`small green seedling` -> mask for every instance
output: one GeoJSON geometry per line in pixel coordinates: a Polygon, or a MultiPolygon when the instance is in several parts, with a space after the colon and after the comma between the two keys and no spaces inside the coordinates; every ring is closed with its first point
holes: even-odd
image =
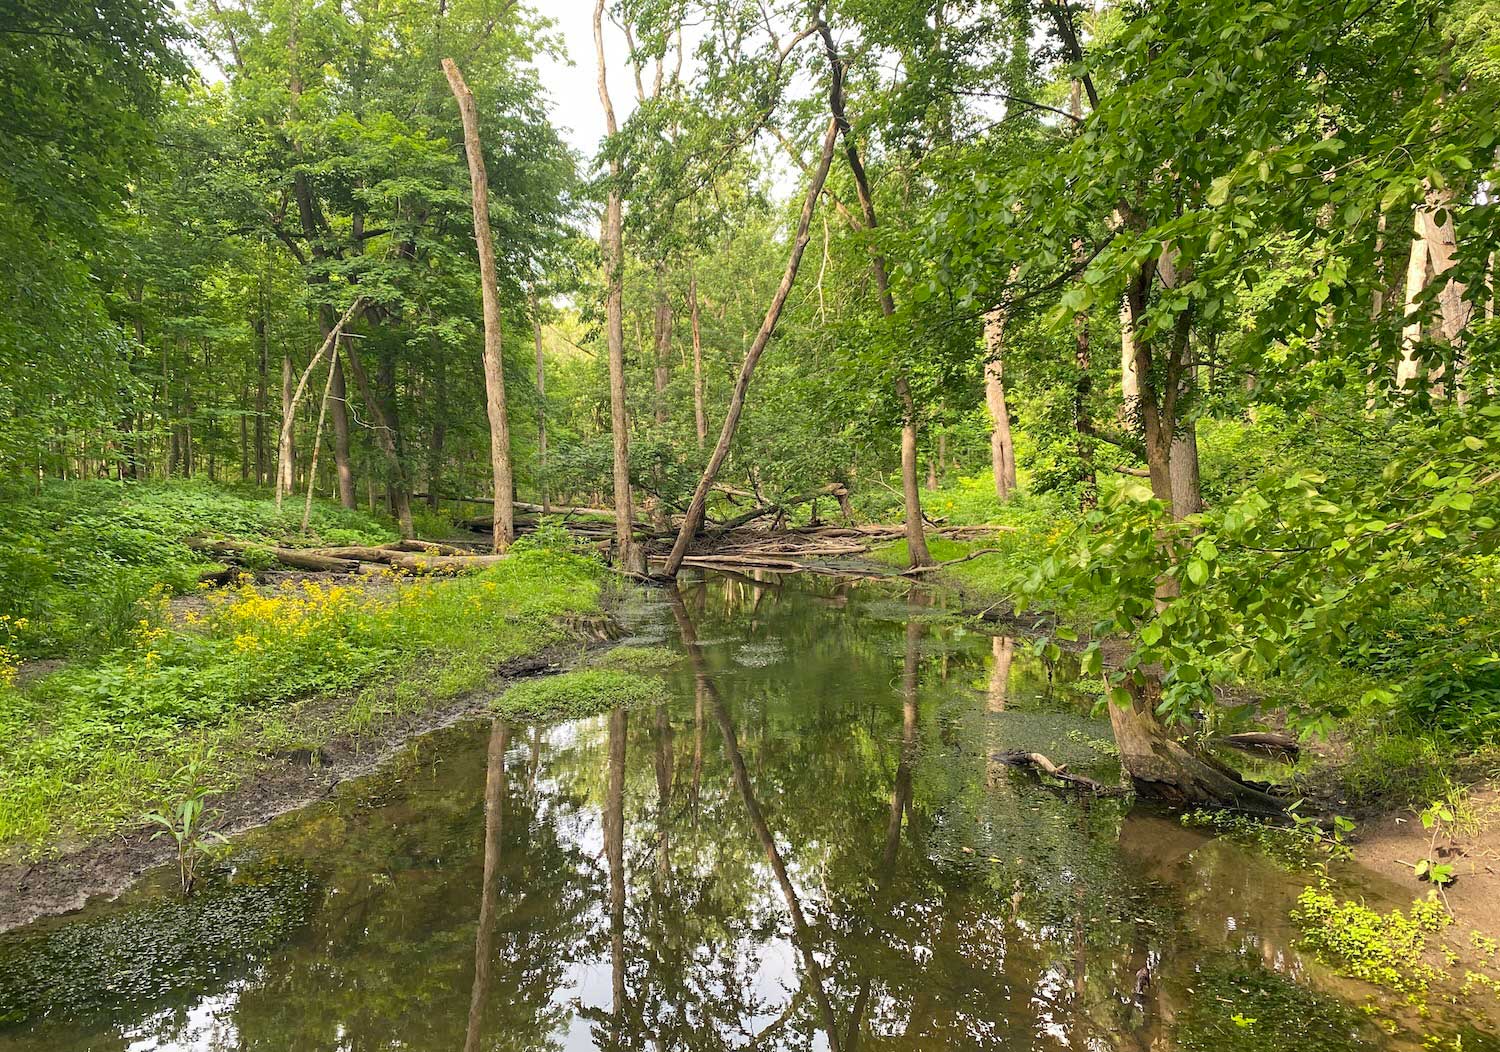
{"type": "Polygon", "coordinates": [[[217,813],[206,808],[205,800],[217,794],[215,790],[201,783],[209,757],[205,754],[191,760],[175,773],[186,782],[185,794],[173,804],[142,816],[148,823],[161,826],[151,839],[169,836],[175,841],[183,896],[190,896],[195,888],[199,863],[214,854],[228,840],[220,833],[204,828],[217,813]]]}
{"type": "Polygon", "coordinates": [[[1414,875],[1420,880],[1426,880],[1442,889],[1456,880],[1451,864],[1437,862],[1437,838],[1455,822],[1455,815],[1446,801],[1435,801],[1419,814],[1423,828],[1431,831],[1427,856],[1414,864],[1413,869],[1414,875]]]}

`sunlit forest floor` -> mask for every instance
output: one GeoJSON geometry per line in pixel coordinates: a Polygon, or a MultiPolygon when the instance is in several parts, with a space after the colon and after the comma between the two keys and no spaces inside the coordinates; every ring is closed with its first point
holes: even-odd
{"type": "Polygon", "coordinates": [[[230,788],[289,758],[308,766],[320,764],[330,744],[378,740],[384,731],[467,696],[506,671],[559,647],[575,652],[604,612],[604,573],[596,561],[522,544],[505,563],[462,578],[407,577],[395,569],[374,575],[297,574],[259,567],[252,549],[224,588],[199,579],[224,568],[186,546],[188,537],[217,537],[264,544],[380,543],[395,535],[375,517],[318,503],[308,533],[299,532],[301,505],[281,511],[261,496],[195,484],[131,485],[51,484],[38,494],[12,494],[0,518],[0,748],[0,852],[13,857],[74,845],[139,824],[146,812],[198,787],[230,788]]]}

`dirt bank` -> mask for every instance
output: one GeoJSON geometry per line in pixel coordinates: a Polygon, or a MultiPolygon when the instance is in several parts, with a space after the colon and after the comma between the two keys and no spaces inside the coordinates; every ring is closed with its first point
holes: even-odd
{"type": "Polygon", "coordinates": [[[1357,862],[1410,889],[1413,898],[1425,897],[1433,886],[1414,877],[1412,865],[1434,854],[1438,862],[1451,865],[1455,882],[1443,892],[1459,929],[1478,931],[1493,938],[1500,938],[1500,787],[1475,787],[1468,795],[1460,828],[1450,835],[1440,832],[1434,850],[1432,831],[1424,828],[1417,814],[1407,808],[1359,823],[1359,840],[1354,849],[1357,862]]]}
{"type": "MultiPolygon", "coordinates": [[[[228,836],[260,826],[277,816],[328,796],[338,784],[374,770],[413,738],[470,717],[488,715],[489,700],[517,680],[555,673],[577,662],[580,646],[576,639],[502,665],[488,687],[421,712],[396,717],[362,733],[337,736],[314,749],[299,749],[256,759],[256,770],[231,790],[210,802],[220,813],[213,826],[228,836]]],[[[152,840],[150,828],[140,827],[30,862],[0,863],[0,932],[48,916],[80,908],[93,897],[118,895],[145,871],[175,857],[175,847],[168,837],[152,840]]]]}

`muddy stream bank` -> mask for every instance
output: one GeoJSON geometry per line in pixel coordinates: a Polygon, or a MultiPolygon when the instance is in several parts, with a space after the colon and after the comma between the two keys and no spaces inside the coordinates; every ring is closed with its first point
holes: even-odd
{"type": "MultiPolygon", "coordinates": [[[[175,895],[175,870],[156,869],[120,897],[0,935],[0,1052],[199,1050],[718,1049],[1416,1049],[1428,1033],[1470,1049],[1500,1047],[1487,1009],[1433,1003],[1425,1020],[1376,987],[1340,977],[1299,947],[1289,910],[1315,876],[1126,800],[1078,798],[992,759],[997,751],[1032,749],[1106,782],[1117,777],[1108,722],[1066,696],[1021,640],[968,629],[933,597],[823,579],[708,575],[673,594],[647,589],[621,611],[633,643],[674,649],[669,703],[541,728],[468,718],[414,738],[372,769],[243,836],[191,901],[175,895]]],[[[1335,887],[1384,907],[1409,904],[1410,893],[1374,874],[1335,872],[1335,887]]]]}

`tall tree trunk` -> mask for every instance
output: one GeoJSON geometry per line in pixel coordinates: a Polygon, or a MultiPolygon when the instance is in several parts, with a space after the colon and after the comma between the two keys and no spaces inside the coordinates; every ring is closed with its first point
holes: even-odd
{"type": "Polygon", "coordinates": [[[698,448],[702,450],[706,445],[707,427],[700,320],[696,278],[695,274],[690,274],[688,296],[693,352],[693,372],[695,427],[698,448]]]}
{"type": "Polygon", "coordinates": [[[665,576],[675,577],[687,552],[688,546],[702,524],[708,494],[729,451],[743,408],[750,381],[757,363],[767,346],[795,280],[809,237],[809,227],[816,202],[827,179],[838,134],[838,120],[830,120],[824,139],[819,163],[812,176],[806,193],[788,260],[780,282],[753,342],[746,352],[726,413],[719,438],[695,490],[664,569],[665,576]]]}
{"type": "MultiPolygon", "coordinates": [[[[616,534],[616,564],[629,571],[645,571],[644,557],[638,557],[633,537],[633,517],[629,468],[629,450],[624,359],[623,314],[623,221],[619,182],[621,174],[621,162],[612,154],[610,162],[610,179],[601,231],[601,246],[607,285],[605,306],[613,449],[613,494],[616,534]]],[[[608,87],[603,34],[604,0],[596,0],[593,20],[597,65],[598,90],[605,118],[607,137],[616,136],[618,129],[608,87]]]]}
{"type": "Polygon", "coordinates": [[[346,348],[350,369],[360,396],[373,419],[373,430],[376,442],[387,462],[395,514],[402,537],[409,538],[414,536],[410,505],[409,489],[396,438],[394,409],[386,406],[375,391],[359,359],[355,344],[359,341],[351,341],[346,348]]]}
{"type": "Polygon", "coordinates": [[[242,383],[238,407],[239,429],[240,479],[243,484],[249,481],[251,466],[249,440],[250,395],[248,375],[242,383]]]}
{"type": "Polygon", "coordinates": [[[268,360],[269,354],[267,329],[265,319],[261,316],[254,323],[257,339],[257,385],[255,399],[254,438],[255,470],[256,485],[263,485],[269,480],[266,442],[266,424],[268,409],[268,360]]]}
{"type": "Polygon", "coordinates": [[[1007,500],[1016,485],[1016,474],[1014,448],[1003,378],[1003,347],[1005,316],[1003,308],[996,308],[986,313],[984,330],[986,355],[985,364],[985,382],[986,402],[991,419],[991,460],[997,497],[1002,501],[1007,500]]]}
{"type": "Polygon", "coordinates": [[[493,548],[502,553],[514,539],[513,482],[502,357],[502,336],[497,271],[489,219],[487,174],[481,151],[475,100],[453,60],[445,58],[441,63],[461,113],[470,175],[473,219],[480,266],[484,323],[484,369],[491,442],[491,461],[494,491],[493,516],[493,548]]]}
{"type": "Polygon", "coordinates": [[[1402,357],[1397,366],[1396,378],[1398,388],[1412,387],[1425,371],[1422,361],[1417,357],[1417,347],[1422,339],[1425,320],[1418,301],[1427,285],[1429,274],[1429,250],[1420,208],[1413,214],[1413,234],[1409,251],[1404,294],[1405,300],[1402,342],[1402,357]]]}
{"type": "Polygon", "coordinates": [[[333,450],[338,494],[341,506],[348,509],[354,509],[357,503],[351,456],[351,440],[347,401],[347,387],[340,354],[334,353],[329,410],[332,416],[333,450]]]}
{"type": "Polygon", "coordinates": [[[535,385],[538,408],[537,426],[538,430],[538,476],[541,508],[544,514],[550,511],[548,472],[547,423],[545,377],[545,363],[542,328],[537,299],[533,288],[529,292],[535,350],[535,385]]]}
{"type": "Polygon", "coordinates": [[[427,470],[428,490],[427,502],[430,509],[436,511],[440,505],[443,469],[445,457],[446,430],[448,410],[448,399],[446,375],[446,358],[439,344],[433,341],[435,351],[433,386],[434,396],[432,433],[429,445],[427,470]]]}
{"type": "Polygon", "coordinates": [[[295,369],[290,352],[283,354],[281,391],[282,413],[275,488],[276,499],[279,505],[280,500],[294,489],[294,469],[295,451],[292,430],[295,410],[294,393],[296,383],[294,379],[295,369]]]}
{"type": "MultiPolygon", "coordinates": [[[[669,378],[672,311],[667,286],[666,262],[659,262],[656,271],[655,303],[653,325],[653,405],[654,421],[660,434],[668,422],[667,390],[669,378]]],[[[652,524],[659,530],[665,530],[669,525],[663,491],[665,482],[661,465],[658,460],[652,467],[653,485],[656,492],[651,507],[652,524]]]]}
{"type": "MultiPolygon", "coordinates": [[[[901,458],[903,491],[905,503],[905,529],[910,567],[932,565],[933,560],[926,546],[917,467],[917,415],[907,373],[898,370],[895,387],[902,415],[901,458]]],[[[818,28],[823,40],[830,65],[835,71],[830,99],[831,110],[845,143],[845,155],[853,177],[866,228],[873,234],[878,224],[869,183],[845,113],[843,98],[842,62],[827,24],[819,21],[818,28]]],[[[895,314],[884,255],[872,246],[870,257],[882,312],[888,322],[895,314]]]]}

